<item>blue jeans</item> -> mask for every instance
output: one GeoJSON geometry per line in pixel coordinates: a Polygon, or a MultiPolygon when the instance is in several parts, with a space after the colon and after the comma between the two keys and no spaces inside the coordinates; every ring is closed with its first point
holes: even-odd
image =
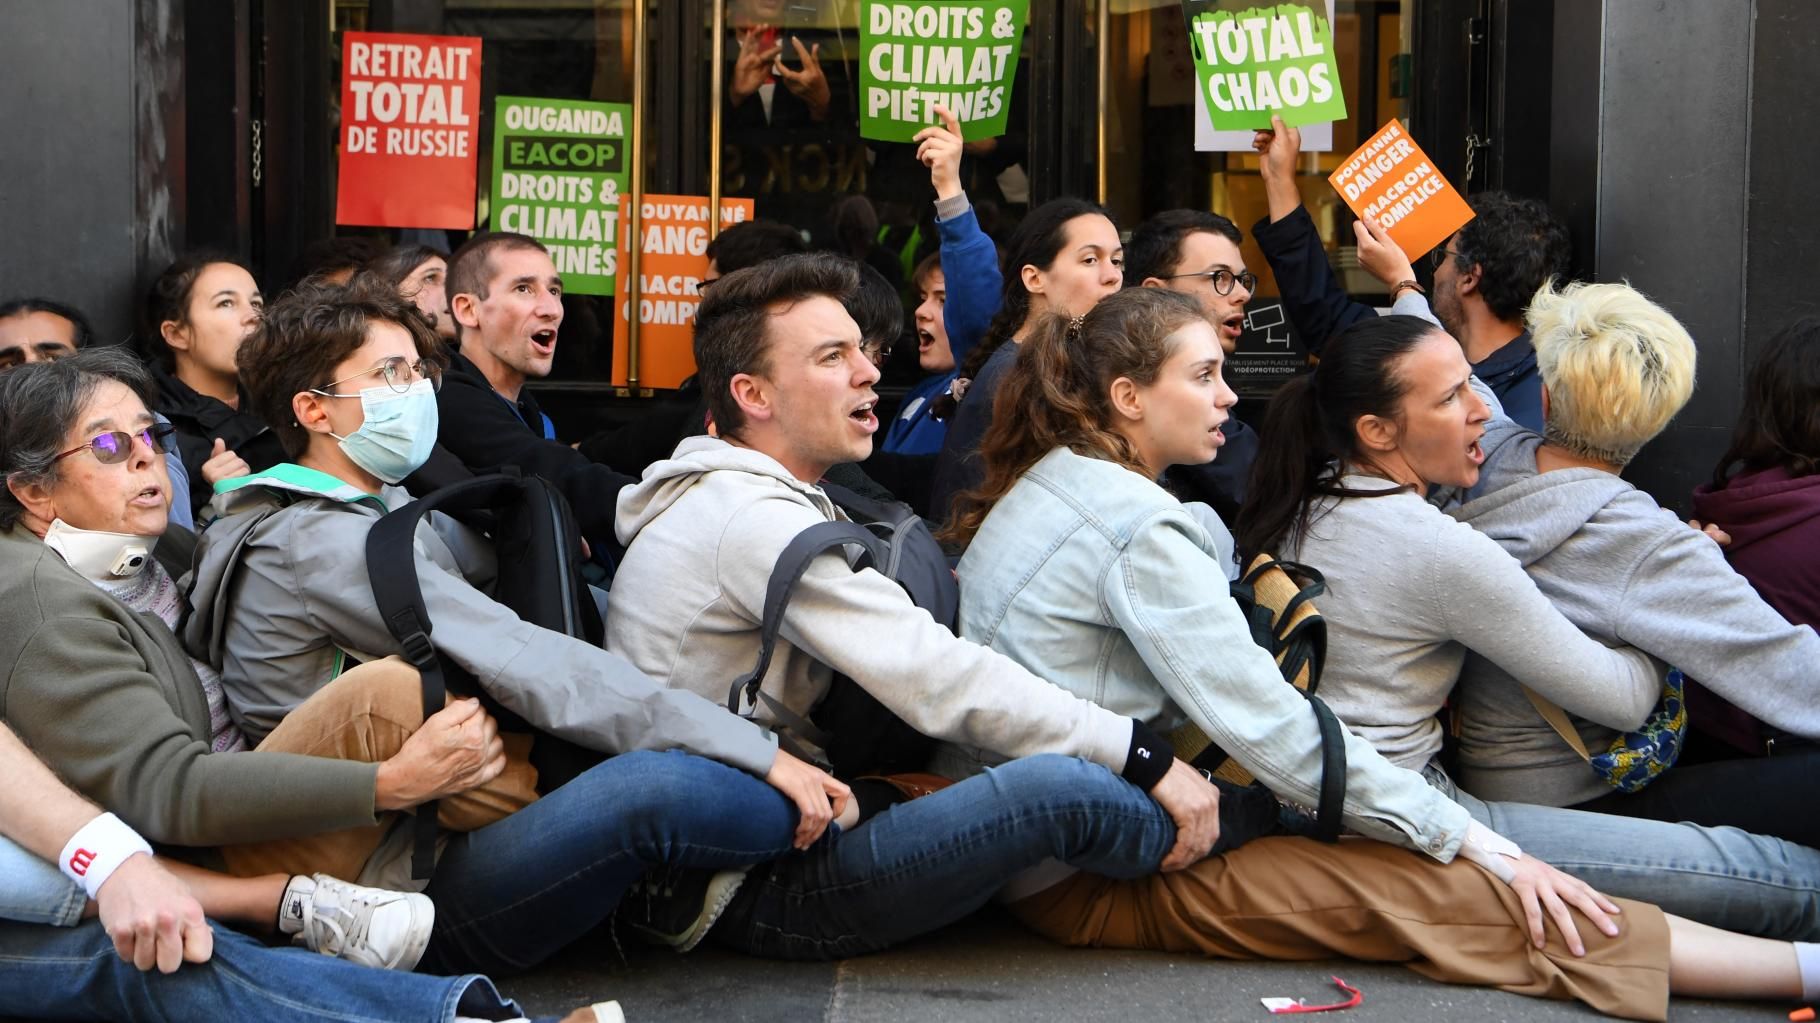
{"type": "Polygon", "coordinates": [[[86,903],[86,895],[83,889],[64,877],[57,867],[0,836],[0,919],[60,926],[72,926],[78,922],[86,903]]]}
{"type": "Polygon", "coordinates": [[[419,969],[434,972],[510,973],[530,968],[594,929],[609,917],[627,889],[651,867],[725,868],[763,863],[791,851],[798,817],[794,805],[770,785],[738,769],[680,752],[632,752],[609,759],[504,820],[451,840],[425,890],[438,907],[432,941],[419,969]]]}
{"type": "Polygon", "coordinates": [[[271,949],[220,924],[214,925],[214,956],[208,964],[184,964],[174,973],[142,972],[119,958],[99,921],[91,920],[73,928],[0,922],[0,1012],[34,1018],[86,1020],[258,1020],[262,1023],[351,1023],[409,1021],[444,1023],[458,1014],[502,1021],[522,1015],[517,1005],[503,998],[484,976],[437,977],[367,968],[299,949],[271,949]]]}
{"type": "Polygon", "coordinates": [[[936,929],[973,913],[1020,871],[1051,859],[1112,878],[1130,878],[1152,874],[1176,840],[1173,820],[1150,796],[1097,765],[1069,757],[1046,755],[1015,760],[930,795],[891,807],[848,833],[832,833],[807,851],[795,853],[752,873],[713,932],[716,941],[754,955],[793,960],[823,960],[872,952],[936,929]]]}
{"type": "Polygon", "coordinates": [[[1727,930],[1781,940],[1820,941],[1820,851],[1730,827],[1706,827],[1519,803],[1482,801],[1454,787],[1445,775],[1431,767],[1428,777],[1467,809],[1475,819],[1518,844],[1522,850],[1582,880],[1605,894],[1653,903],[1669,913],[1727,930]]]}

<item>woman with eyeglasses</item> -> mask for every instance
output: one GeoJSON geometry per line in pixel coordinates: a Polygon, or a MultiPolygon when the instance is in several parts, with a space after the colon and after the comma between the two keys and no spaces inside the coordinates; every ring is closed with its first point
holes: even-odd
{"type": "MultiPolygon", "coordinates": [[[[158,426],[146,405],[152,380],[132,354],[106,346],[0,376],[0,690],[7,724],[70,785],[155,843],[193,848],[188,858],[232,875],[178,867],[209,914],[258,931],[276,930],[311,948],[371,965],[409,970],[429,941],[434,910],[427,899],[335,880],[358,875],[379,838],[380,813],[445,796],[466,807],[493,802],[504,760],[495,725],[477,706],[463,702],[411,730],[397,730],[395,708],[422,707],[417,674],[394,659],[352,670],[292,729],[254,745],[230,713],[219,674],[185,652],[173,631],[185,611],[183,592],[151,552],[167,526],[169,491],[158,426]]],[[[44,920],[70,924],[53,907],[72,904],[52,887],[44,920]]],[[[530,791],[522,772],[506,780],[530,791]]]]}
{"type": "Polygon", "coordinates": [[[158,397],[156,410],[173,424],[180,457],[191,483],[190,510],[201,525],[216,482],[269,467],[283,459],[282,447],[266,425],[248,412],[239,383],[238,350],[259,321],[265,301],[250,271],[227,256],[199,252],[176,259],[152,284],[145,299],[140,345],[153,370],[158,397]]]}

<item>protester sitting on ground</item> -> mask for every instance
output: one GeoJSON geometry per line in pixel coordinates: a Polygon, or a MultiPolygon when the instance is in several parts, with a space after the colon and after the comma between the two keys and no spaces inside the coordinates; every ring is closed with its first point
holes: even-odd
{"type": "Polygon", "coordinates": [[[982,338],[998,305],[1002,284],[996,246],[983,232],[959,179],[963,143],[958,122],[947,108],[935,107],[944,124],[925,128],[916,135],[918,159],[928,166],[935,195],[935,223],[941,239],[941,249],[918,264],[911,279],[919,301],[914,314],[920,368],[929,375],[908,393],[881,446],[883,452],[910,455],[936,455],[941,449],[947,421],[934,415],[934,402],[950,394],[958,375],[958,364],[967,358],[982,338]],[[955,281],[950,302],[949,276],[955,281]]]}
{"type": "Polygon", "coordinates": [[[448,342],[455,342],[457,335],[456,324],[450,312],[446,287],[447,265],[444,254],[426,245],[414,244],[395,247],[374,258],[363,269],[398,290],[400,295],[413,303],[431,322],[437,334],[448,342]]]}
{"type": "MultiPolygon", "coordinates": [[[[1432,313],[1462,347],[1474,372],[1498,398],[1510,418],[1533,431],[1541,429],[1540,380],[1523,320],[1524,306],[1541,286],[1568,274],[1571,252],[1567,229],[1541,202],[1487,191],[1467,198],[1475,217],[1429,255],[1434,269],[1432,313]]],[[[1290,316],[1310,351],[1318,355],[1324,344],[1341,330],[1378,310],[1350,300],[1333,274],[1313,222],[1302,204],[1295,176],[1301,133],[1273,116],[1274,131],[1259,132],[1255,141],[1270,214],[1252,230],[1275,274],[1290,316]]],[[[1405,255],[1369,217],[1354,223],[1361,265],[1392,289],[1393,312],[1427,316],[1419,303],[1420,287],[1405,255]]]]}
{"type": "MultiPolygon", "coordinates": [[[[1470,501],[1450,513],[1498,542],[1570,621],[1598,641],[1642,649],[1784,732],[1820,739],[1820,638],[1810,626],[1792,626],[1728,565],[1719,546],[1618,476],[1635,454],[1670,422],[1694,390],[1695,342],[1671,314],[1625,284],[1576,285],[1537,292],[1526,315],[1543,382],[1544,434],[1538,435],[1501,417],[1489,424],[1480,445],[1486,457],[1470,501]]],[[[1615,791],[1554,728],[1513,677],[1485,657],[1469,654],[1452,704],[1459,721],[1459,783],[1479,798],[1520,801],[1711,826],[1730,825],[1820,848],[1820,824],[1807,809],[1820,802],[1820,754],[1674,767],[1637,792],[1615,791]]],[[[1602,754],[1620,734],[1610,728],[1569,716],[1584,749],[1602,754]]]]}
{"type": "Polygon", "coordinates": [[[282,459],[283,450],[267,426],[247,410],[239,379],[238,349],[258,323],[265,302],[251,274],[230,257],[203,252],[179,257],[153,282],[146,297],[140,343],[153,372],[157,391],[156,411],[176,427],[175,441],[191,487],[190,517],[201,524],[216,482],[266,468],[282,459]]]}
{"type": "MultiPolygon", "coordinates": [[[[1216,538],[1153,480],[1164,466],[1223,456],[1219,425],[1236,399],[1220,377],[1223,358],[1213,327],[1187,297],[1132,288],[1095,306],[1077,326],[1055,316],[1038,325],[1008,377],[982,451],[988,472],[983,488],[964,497],[955,529],[972,537],[961,565],[963,631],[1073,691],[1165,730],[1189,719],[1293,803],[1317,802],[1321,742],[1307,703],[1284,682],[1271,656],[1255,643],[1218,567],[1230,538],[1216,538]]],[[[1120,881],[1080,874],[1012,904],[1013,913],[1045,934],[1070,944],[1192,951],[1228,958],[1305,959],[1340,955],[1410,963],[1429,977],[1554,997],[1579,997],[1604,1013],[1661,1019],[1670,985],[1687,993],[1774,997],[1798,985],[1787,946],[1712,931],[1635,902],[1623,906],[1621,938],[1568,927],[1555,895],[1605,918],[1609,903],[1536,859],[1498,853],[1501,842],[1413,773],[1389,765],[1356,737],[1348,737],[1347,824],[1437,858],[1450,846],[1488,871],[1458,862],[1448,867],[1376,842],[1266,838],[1175,874],[1120,881]],[[1776,973],[1745,979],[1716,965],[1779,962],[1776,973]],[[1542,944],[1544,904],[1564,933],[1542,944]]],[[[966,775],[981,769],[973,751],[946,747],[936,762],[966,775]]]]}
{"type": "MultiPolygon", "coordinates": [[[[1697,519],[1730,534],[1724,555],[1757,593],[1791,623],[1820,629],[1820,561],[1815,555],[1820,537],[1820,417],[1820,318],[1806,317],[1779,330],[1752,367],[1730,447],[1719,460],[1710,483],[1699,486],[1692,496],[1697,519]]],[[[1690,731],[1718,740],[1726,751],[1760,757],[1811,744],[1771,726],[1695,684],[1689,690],[1690,731]]]]}
{"type": "Polygon", "coordinates": [[[356,877],[366,857],[341,854],[360,834],[304,836],[373,826],[378,811],[399,810],[488,783],[501,769],[490,720],[470,703],[439,714],[414,736],[399,732],[382,739],[371,708],[387,690],[416,695],[416,673],[385,664],[365,666],[310,709],[286,735],[273,735],[254,752],[228,718],[218,678],[200,676],[170,630],[181,610],[181,594],[148,549],[166,526],[165,475],[151,415],[143,405],[151,380],[129,353],[104,347],[0,376],[0,469],[8,487],[0,499],[0,553],[5,585],[0,703],[10,724],[70,783],[156,841],[191,847],[231,846],[198,859],[255,882],[221,885],[222,904],[240,906],[232,915],[296,933],[360,961],[409,968],[421,953],[430,931],[431,905],[423,898],[346,884],[323,876],[356,877]]]}
{"type": "Polygon", "coordinates": [[[956,388],[958,404],[938,400],[932,411],[950,422],[937,463],[931,503],[937,517],[946,520],[955,496],[978,485],[982,476],[976,448],[992,418],[992,407],[999,382],[1017,356],[1019,345],[1040,318],[1049,313],[1077,317],[1122,286],[1123,248],[1116,225],[1105,209],[1079,198],[1059,198],[1037,207],[1022,220],[1008,245],[1002,294],[983,341],[967,356],[957,376],[968,384],[956,388]]]}
{"type": "MultiPolygon", "coordinates": [[[[1229,219],[1215,213],[1189,209],[1163,211],[1136,227],[1126,248],[1124,278],[1127,287],[1168,288],[1194,297],[1206,318],[1214,325],[1225,358],[1230,358],[1244,329],[1246,305],[1257,287],[1257,279],[1244,265],[1241,233],[1229,219]]],[[[1244,499],[1244,483],[1257,448],[1257,432],[1230,414],[1220,426],[1224,439],[1219,459],[1200,465],[1170,467],[1164,474],[1165,485],[1183,499],[1204,501],[1227,523],[1231,523],[1244,499]]]]}
{"type": "MultiPolygon", "coordinates": [[[[0,1002],[14,1015],[100,1021],[152,1018],[215,1020],[256,1018],[281,1023],[319,1023],[347,1019],[350,1011],[365,1017],[444,1023],[483,1019],[523,1023],[522,1011],[479,975],[445,978],[364,968],[328,957],[275,950],[232,930],[211,926],[210,895],[194,881],[202,872],[173,860],[154,859],[150,845],[127,825],[67,789],[4,725],[0,727],[0,842],[0,957],[9,967],[0,973],[0,1002]],[[54,920],[20,913],[49,902],[59,903],[54,920]]],[[[618,1018],[616,1003],[601,1003],[570,1015],[564,1023],[604,1023],[618,1018]]]]}
{"type": "MultiPolygon", "coordinates": [[[[1000,656],[955,638],[890,579],[870,568],[856,572],[832,550],[811,560],[786,610],[754,718],[798,744],[814,747],[805,730],[783,722],[812,713],[841,672],[914,729],[1021,757],[988,775],[904,802],[871,801],[862,828],[836,831],[809,852],[756,869],[715,932],[721,941],[757,955],[831,959],[877,950],[965,916],[988,900],[1014,873],[1050,857],[1113,877],[1184,867],[1207,853],[1220,827],[1215,791],[1145,727],[1066,694],[1000,656]]],[[[860,352],[861,331],[839,302],[859,284],[855,264],[827,253],[783,257],[727,276],[711,289],[698,314],[693,349],[718,436],[690,438],[620,499],[620,536],[629,548],[616,580],[607,643],[665,685],[719,701],[758,658],[768,582],[780,554],[802,529],[840,517],[816,483],[834,463],[864,459],[874,435],[877,370],[860,352]]]]}
{"type": "MultiPolygon", "coordinates": [[[[69,356],[93,343],[94,333],[89,321],[78,309],[47,298],[30,297],[0,302],[0,372],[36,361],[52,361],[69,356]]],[[[170,481],[171,522],[193,532],[190,480],[181,460],[173,433],[164,439],[165,462],[170,481]]],[[[168,420],[158,416],[159,424],[168,424],[168,420]]]]}
{"type": "Polygon", "coordinates": [[[1820,317],[1804,317],[1779,330],[1751,369],[1732,443],[1715,468],[1712,481],[1696,489],[1693,497],[1695,516],[1730,533],[1731,543],[1724,549],[1729,562],[1790,622],[1820,628],[1820,317]]]}
{"type": "MultiPolygon", "coordinates": [[[[414,563],[435,650],[475,678],[488,696],[541,732],[611,757],[504,819],[451,839],[428,886],[441,922],[427,956],[439,968],[524,968],[541,961],[608,918],[626,888],[650,868],[680,865],[717,868],[766,860],[813,841],[844,802],[847,787],[782,751],[766,732],[691,694],[662,689],[624,660],[583,640],[533,626],[483,592],[497,574],[493,547],[481,534],[438,514],[418,525],[414,563]]],[[[222,496],[223,518],[203,537],[184,640],[223,674],[230,709],[250,739],[281,730],[331,687],[348,660],[371,661],[403,652],[374,605],[366,554],[368,534],[380,516],[410,500],[396,485],[429,451],[438,428],[434,392],[444,345],[396,293],[355,283],[345,288],[305,286],[276,302],[249,346],[248,388],[255,406],[286,421],[279,434],[296,460],[237,483],[222,496]]],[[[662,932],[685,942],[704,903],[699,900],[678,928],[662,932]]],[[[714,910],[737,876],[704,894],[714,910]]]]}
{"type": "Polygon", "coordinates": [[[1337,716],[1393,763],[1421,772],[1485,823],[1523,848],[1611,895],[1657,901],[1668,912],[1743,933],[1810,940],[1820,936],[1820,851],[1740,831],[1478,799],[1458,789],[1436,761],[1444,730],[1435,716],[1454,687],[1467,651],[1478,652],[1565,710],[1619,731],[1637,730],[1662,698],[1664,668],[1642,651],[1606,648],[1563,617],[1498,543],[1442,513],[1422,497],[1431,486],[1471,487],[1478,480],[1484,424],[1492,417],[1457,342],[1431,324],[1413,317],[1391,316],[1359,321],[1328,343],[1314,372],[1283,386],[1260,429],[1262,444],[1236,537],[1243,560],[1265,552],[1314,567],[1327,579],[1320,607],[1329,631],[1320,695],[1337,716]]]}
{"type": "MultiPolygon", "coordinates": [[[[642,473],[650,464],[668,458],[677,444],[685,438],[705,433],[707,408],[695,376],[683,381],[673,400],[654,402],[629,424],[599,432],[577,444],[577,449],[591,460],[610,465],[626,473],[642,473]]],[[[714,282],[724,275],[781,256],[809,251],[809,246],[798,229],[772,220],[756,219],[728,225],[704,248],[707,264],[704,276],[697,284],[698,294],[705,296],[714,282]]],[[[610,521],[603,531],[610,538],[612,531],[610,521]]],[[[610,517],[613,509],[609,506],[604,513],[610,517]]]]}

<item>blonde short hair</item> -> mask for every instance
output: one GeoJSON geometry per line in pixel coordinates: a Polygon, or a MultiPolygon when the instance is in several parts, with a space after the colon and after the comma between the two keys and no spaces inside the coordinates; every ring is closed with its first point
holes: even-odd
{"type": "Polygon", "coordinates": [[[1621,466],[1629,462],[1642,446],[1662,431],[1690,398],[1695,383],[1696,351],[1693,339],[1675,317],[1628,284],[1570,284],[1558,291],[1550,283],[1537,290],[1525,316],[1549,402],[1545,439],[1576,454],[1621,466]]]}

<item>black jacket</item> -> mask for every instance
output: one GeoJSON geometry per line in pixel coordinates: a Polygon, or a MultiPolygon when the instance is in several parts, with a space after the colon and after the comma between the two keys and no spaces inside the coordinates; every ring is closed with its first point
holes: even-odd
{"type": "MultiPolygon", "coordinates": [[[[201,467],[211,457],[214,441],[219,438],[257,473],[288,460],[277,435],[252,414],[234,409],[217,399],[200,394],[161,366],[153,365],[152,370],[158,390],[157,411],[166,417],[174,427],[180,457],[191,482],[191,510],[200,526],[202,511],[213,497],[213,490],[203,478],[201,467]]],[[[239,407],[246,408],[249,402],[243,390],[239,407]]]]}
{"type": "Polygon", "coordinates": [[[580,530],[597,552],[615,548],[613,524],[619,490],[637,479],[596,462],[565,444],[544,438],[544,415],[531,394],[526,390],[515,405],[499,395],[473,363],[456,352],[452,355],[438,399],[440,446],[474,473],[490,472],[512,465],[527,474],[539,475],[555,484],[570,502],[580,530]]]}

